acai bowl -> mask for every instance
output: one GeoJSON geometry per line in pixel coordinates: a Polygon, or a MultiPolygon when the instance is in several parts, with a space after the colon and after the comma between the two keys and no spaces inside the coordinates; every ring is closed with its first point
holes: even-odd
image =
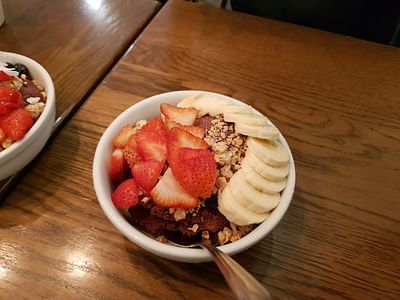
{"type": "Polygon", "coordinates": [[[55,94],[53,82],[48,72],[37,62],[25,56],[14,53],[0,51],[0,169],[0,180],[4,179],[16,173],[28,164],[42,149],[50,136],[54,124],[55,116],[55,94]]]}
{"type": "Polygon", "coordinates": [[[98,200],[107,217],[124,236],[142,248],[162,257],[177,261],[193,263],[211,261],[212,257],[206,250],[183,248],[170,244],[163,234],[169,230],[189,236],[199,234],[212,240],[226,254],[233,255],[244,251],[264,238],[278,223],[286,212],[293,195],[295,183],[295,170],[293,158],[286,140],[278,130],[265,116],[239,100],[219,94],[200,91],[178,91],[158,95],[145,99],[127,109],[110,124],[99,141],[93,163],[93,181],[98,200]],[[131,167],[128,162],[114,163],[124,155],[125,146],[123,137],[127,131],[129,136],[125,142],[137,133],[139,162],[131,167]],[[155,151],[155,160],[162,160],[162,166],[146,170],[144,174],[156,174],[152,183],[143,180],[138,170],[151,158],[155,151]],[[226,159],[223,144],[230,140],[226,149],[235,144],[237,157],[226,159]],[[160,130],[160,126],[164,126],[166,140],[146,131],[160,130]],[[166,144],[166,151],[159,143],[153,144],[155,140],[163,140],[166,144]],[[116,166],[125,164],[124,171],[116,172],[116,166]],[[220,220],[208,227],[207,220],[220,220]],[[126,164],[133,171],[126,176],[126,164]],[[227,126],[226,132],[215,129],[227,126]],[[202,166],[207,169],[206,173],[201,171],[202,166]],[[205,217],[199,220],[199,213],[205,217]],[[226,161],[234,161],[230,166],[226,161]],[[238,235],[242,228],[247,229],[238,235]],[[216,131],[221,138],[217,140],[216,131]],[[145,149],[151,149],[149,154],[145,149]]]}

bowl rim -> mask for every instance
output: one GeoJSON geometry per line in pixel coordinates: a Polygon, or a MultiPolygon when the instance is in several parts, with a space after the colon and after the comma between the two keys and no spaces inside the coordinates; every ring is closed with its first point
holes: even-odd
{"type": "MultiPolygon", "coordinates": [[[[213,260],[211,256],[205,249],[195,249],[183,248],[159,242],[154,238],[149,236],[129,223],[113,205],[111,199],[111,193],[107,196],[101,183],[101,174],[108,174],[108,172],[103,170],[104,164],[108,160],[104,159],[105,153],[111,146],[112,135],[117,128],[120,129],[128,123],[122,121],[130,116],[132,120],[136,110],[162,102],[172,102],[165,99],[175,97],[179,100],[189,96],[200,94],[207,94],[231,100],[239,104],[246,104],[237,99],[220,94],[211,92],[195,90],[180,90],[159,94],[143,99],[126,109],[111,122],[106,129],[100,139],[95,152],[93,163],[93,180],[95,192],[98,200],[104,212],[113,225],[127,238],[137,245],[152,253],[168,259],[184,262],[204,262],[213,260]]],[[[288,151],[289,155],[289,172],[287,184],[282,194],[281,200],[278,206],[265,221],[261,223],[249,234],[237,241],[217,247],[229,255],[233,255],[249,248],[261,240],[273,230],[285,214],[289,206],[293,196],[295,185],[295,167],[293,157],[289,146],[286,140],[280,132],[279,134],[279,140],[288,151]]]]}
{"type": "Polygon", "coordinates": [[[38,80],[45,89],[47,95],[45,108],[39,117],[33,125],[26,134],[23,139],[15,142],[9,147],[0,152],[0,164],[4,164],[9,160],[14,157],[19,153],[25,148],[33,142],[31,139],[34,134],[49,122],[48,117],[54,109],[55,105],[55,91],[53,81],[51,77],[45,68],[41,64],[34,60],[26,56],[19,54],[11,52],[0,51],[0,60],[4,59],[9,59],[13,62],[19,62],[27,65],[31,72],[37,73],[41,73],[44,79],[44,83],[38,80]],[[31,68],[36,69],[33,72],[31,68]]]}

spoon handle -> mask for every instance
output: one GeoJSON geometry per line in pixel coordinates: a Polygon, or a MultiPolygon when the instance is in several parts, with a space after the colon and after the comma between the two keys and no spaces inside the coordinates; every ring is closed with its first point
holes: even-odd
{"type": "Polygon", "coordinates": [[[234,260],[223,252],[217,248],[211,245],[206,243],[202,243],[201,245],[210,251],[214,259],[214,260],[237,299],[242,300],[270,300],[271,296],[261,283],[248,272],[234,260]]]}

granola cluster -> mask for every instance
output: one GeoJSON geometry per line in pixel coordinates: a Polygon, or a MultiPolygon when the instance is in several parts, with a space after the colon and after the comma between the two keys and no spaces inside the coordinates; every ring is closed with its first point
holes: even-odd
{"type": "Polygon", "coordinates": [[[217,194],[219,189],[224,188],[227,183],[236,171],[240,169],[241,162],[245,156],[245,153],[247,148],[246,141],[244,136],[235,132],[233,126],[233,124],[224,122],[222,115],[217,115],[211,122],[211,128],[207,131],[204,139],[210,146],[214,154],[214,158],[217,164],[217,175],[216,186],[214,187],[213,194],[217,194]]]}

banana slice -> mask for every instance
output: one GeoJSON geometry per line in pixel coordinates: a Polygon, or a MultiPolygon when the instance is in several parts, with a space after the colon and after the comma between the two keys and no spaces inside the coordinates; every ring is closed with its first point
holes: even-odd
{"type": "Polygon", "coordinates": [[[181,108],[188,107],[192,107],[193,103],[197,101],[200,95],[193,95],[195,96],[190,96],[183,99],[176,105],[179,107],[183,107],[181,108]]]}
{"type": "Polygon", "coordinates": [[[220,106],[221,106],[227,103],[227,100],[214,96],[205,94],[198,96],[196,101],[193,101],[190,106],[196,108],[199,112],[198,116],[201,117],[207,114],[209,114],[212,116],[218,114],[220,106]]]}
{"type": "Polygon", "coordinates": [[[228,113],[224,113],[224,120],[227,122],[231,122],[250,125],[261,126],[269,126],[270,124],[267,118],[264,116],[256,114],[248,114],[228,113]]]}
{"type": "Polygon", "coordinates": [[[245,158],[243,160],[241,164],[248,164],[261,176],[267,179],[272,180],[278,181],[283,179],[288,175],[289,171],[289,165],[287,164],[283,166],[277,167],[268,165],[264,161],[260,159],[249,149],[246,152],[245,158]]]}
{"type": "Polygon", "coordinates": [[[223,191],[219,193],[218,198],[218,208],[221,213],[231,222],[238,225],[247,225],[259,223],[263,222],[269,214],[267,213],[255,213],[240,204],[234,197],[230,189],[226,186],[223,191]]]}
{"type": "Polygon", "coordinates": [[[286,178],[278,181],[273,181],[265,178],[260,175],[256,172],[247,164],[243,164],[242,166],[241,164],[241,170],[242,170],[245,177],[250,184],[255,188],[263,192],[268,193],[276,193],[282,191],[285,187],[287,182],[286,178]]]}
{"type": "Polygon", "coordinates": [[[250,137],[254,137],[262,139],[273,140],[277,140],[279,135],[279,131],[274,127],[271,125],[264,126],[246,125],[248,124],[235,123],[235,131],[239,133],[250,137]]]}
{"type": "Polygon", "coordinates": [[[247,105],[239,105],[230,104],[230,105],[219,106],[218,114],[223,114],[227,113],[232,114],[253,114],[254,112],[253,108],[251,106],[247,105]]]}
{"type": "Polygon", "coordinates": [[[244,175],[240,169],[232,177],[227,185],[238,202],[252,211],[256,213],[265,213],[270,211],[276,207],[279,203],[280,199],[280,193],[265,193],[261,192],[253,187],[250,183],[248,183],[244,175]]]}
{"type": "Polygon", "coordinates": [[[279,167],[287,165],[289,161],[289,155],[287,151],[279,142],[275,141],[267,141],[251,137],[248,137],[246,142],[248,146],[248,151],[252,152],[255,155],[261,160],[267,164],[272,166],[279,167]]]}

